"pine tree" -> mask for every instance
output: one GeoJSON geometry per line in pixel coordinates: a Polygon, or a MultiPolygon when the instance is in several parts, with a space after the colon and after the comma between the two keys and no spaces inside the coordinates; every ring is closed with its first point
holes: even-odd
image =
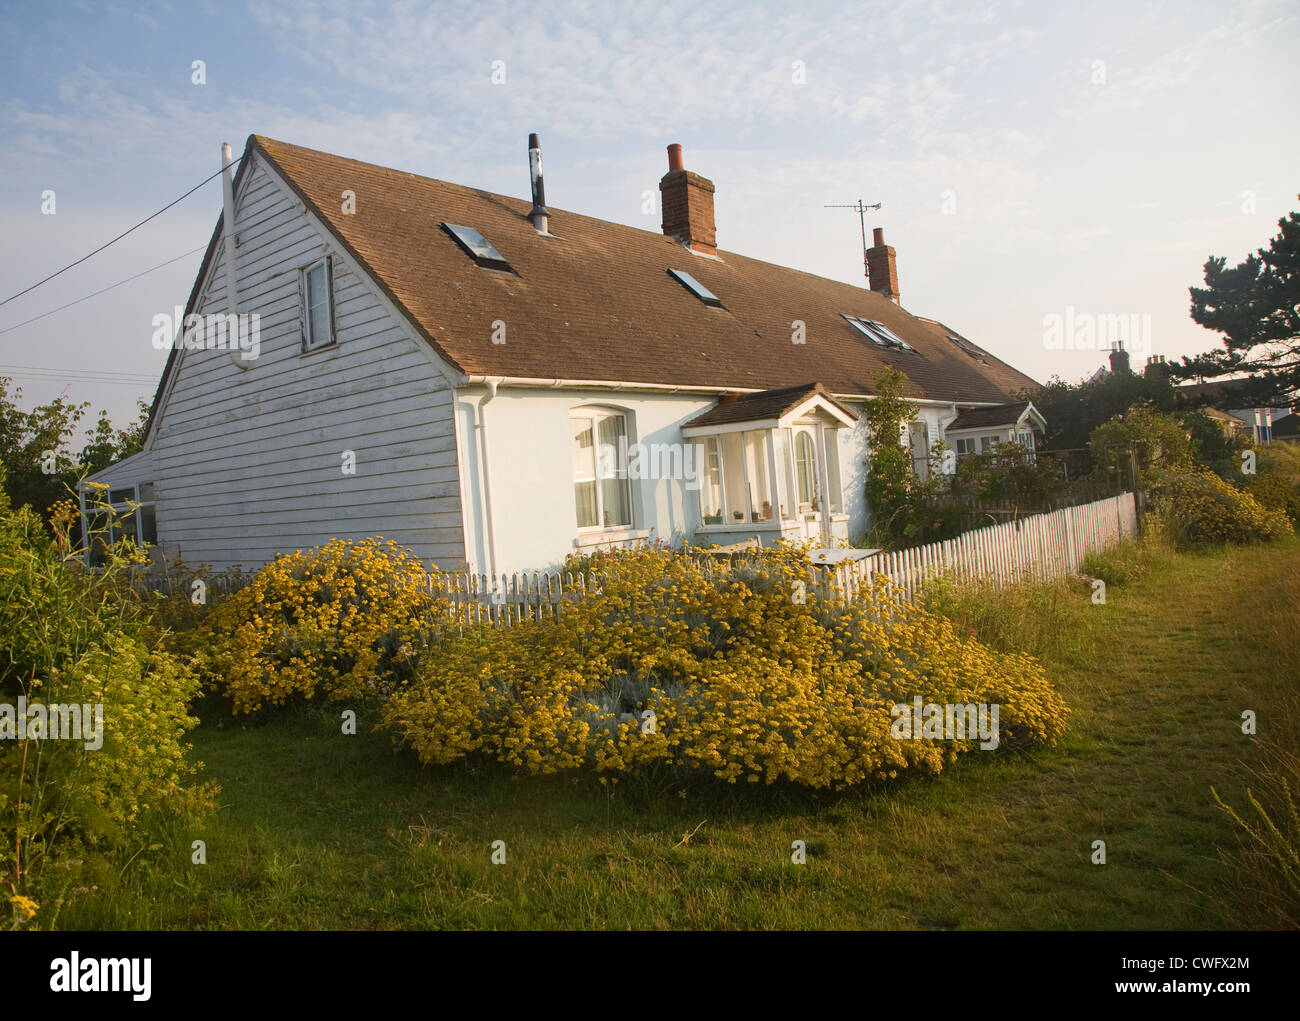
{"type": "Polygon", "coordinates": [[[1176,377],[1186,379],[1246,374],[1250,377],[1234,388],[1230,402],[1235,407],[1281,406],[1300,393],[1300,213],[1294,212],[1278,221],[1279,232],[1267,246],[1234,267],[1227,267],[1225,257],[1211,256],[1204,266],[1205,288],[1191,287],[1191,316],[1196,323],[1223,334],[1223,348],[1185,359],[1182,364],[1169,366],[1176,377]]]}

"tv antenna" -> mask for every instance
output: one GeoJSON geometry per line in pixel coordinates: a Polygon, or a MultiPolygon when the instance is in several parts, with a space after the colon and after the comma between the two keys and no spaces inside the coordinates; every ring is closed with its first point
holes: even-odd
{"type": "Polygon", "coordinates": [[[865,220],[864,215],[866,210],[879,210],[883,203],[865,204],[860,198],[854,205],[827,205],[823,208],[841,208],[854,210],[859,213],[864,262],[864,274],[869,278],[869,268],[867,255],[868,247],[866,243],[865,226],[865,220]]]}

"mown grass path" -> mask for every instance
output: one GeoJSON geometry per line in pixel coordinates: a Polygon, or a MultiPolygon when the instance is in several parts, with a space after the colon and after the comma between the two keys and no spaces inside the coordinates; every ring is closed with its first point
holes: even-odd
{"type": "Polygon", "coordinates": [[[1209,787],[1240,805],[1258,744],[1241,733],[1242,710],[1257,712],[1261,737],[1280,726],[1279,701],[1296,692],[1300,647],[1300,542],[1164,560],[1143,580],[1109,590],[1107,605],[1094,606],[1082,591],[1060,616],[1072,649],[1046,664],[1074,711],[1060,746],[1028,755],[978,754],[941,775],[839,794],[708,787],[654,794],[619,784],[611,792],[590,777],[530,778],[491,768],[423,770],[377,734],[341,735],[337,707],[282,715],[266,724],[211,718],[194,735],[196,754],[223,788],[220,812],[200,827],[170,832],[163,850],[136,859],[116,891],[81,900],[62,916],[66,927],[375,928],[442,927],[469,928],[1209,928],[1243,924],[1218,847],[1233,844],[1233,825],[1214,804],[1209,787]],[[208,865],[190,865],[191,841],[206,841],[208,865]],[[1106,841],[1107,865],[1090,863],[1094,840],[1106,841]],[[790,863],[794,840],[807,844],[807,865],[790,863]],[[506,841],[506,864],[489,861],[495,840],[506,841]]]}

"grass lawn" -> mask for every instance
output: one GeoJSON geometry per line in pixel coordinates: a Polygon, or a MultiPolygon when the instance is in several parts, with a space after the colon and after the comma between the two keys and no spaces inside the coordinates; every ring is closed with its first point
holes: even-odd
{"type": "Polygon", "coordinates": [[[1235,846],[1235,826],[1213,802],[1210,785],[1239,810],[1263,741],[1279,735],[1295,696],[1300,652],[1300,541],[1160,560],[1148,576],[1109,591],[1106,605],[1093,605],[1083,588],[1051,590],[1056,616],[1024,634],[1075,712],[1058,747],[1029,754],[972,755],[944,774],[835,794],[704,785],[653,792],[625,781],[608,790],[591,776],[534,778],[495,767],[424,769],[380,735],[342,736],[337,708],[293,710],[257,724],[211,712],[193,736],[195,754],[222,788],[220,811],[196,828],[174,829],[159,848],[126,864],[118,887],[76,900],[59,919],[65,928],[1146,928],[1235,927],[1252,924],[1249,900],[1219,852],[1235,846]],[[1242,736],[1241,712],[1257,712],[1260,738],[1242,736]],[[206,841],[207,865],[190,864],[193,840],[206,841]],[[1090,864],[1094,840],[1106,841],[1107,865],[1090,864]],[[790,862],[794,840],[806,842],[807,864],[790,862]],[[506,842],[506,864],[489,860],[496,840],[506,842]]]}

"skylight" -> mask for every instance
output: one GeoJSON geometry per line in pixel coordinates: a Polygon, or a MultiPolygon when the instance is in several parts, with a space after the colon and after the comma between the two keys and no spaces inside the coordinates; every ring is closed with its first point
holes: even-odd
{"type": "Polygon", "coordinates": [[[842,315],[849,323],[880,347],[914,352],[916,350],[900,338],[881,323],[848,315],[842,315]]]}
{"type": "Polygon", "coordinates": [[[483,267],[510,271],[512,268],[503,255],[477,229],[443,222],[442,227],[477,264],[483,267]]]}
{"type": "Polygon", "coordinates": [[[712,307],[724,308],[720,299],[690,274],[684,271],[669,269],[668,273],[694,294],[700,300],[705,304],[712,307]]]}
{"type": "Polygon", "coordinates": [[[968,342],[963,339],[953,335],[948,335],[948,339],[969,356],[977,360],[983,361],[982,353],[976,349],[968,342]]]}

